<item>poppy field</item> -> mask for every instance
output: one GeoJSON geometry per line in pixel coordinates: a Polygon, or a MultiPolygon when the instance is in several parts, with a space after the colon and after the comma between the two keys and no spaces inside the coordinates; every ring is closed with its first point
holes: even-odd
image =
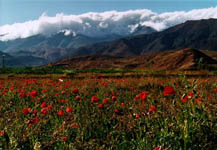
{"type": "Polygon", "coordinates": [[[193,149],[215,150],[217,147],[217,79],[215,76],[209,77],[187,77],[183,76],[175,77],[161,77],[145,76],[121,78],[109,77],[104,78],[96,74],[86,74],[84,78],[77,78],[60,75],[48,77],[17,77],[7,78],[0,80],[0,149],[21,150],[47,150],[51,149],[58,150],[124,150],[184,150],[193,149]]]}

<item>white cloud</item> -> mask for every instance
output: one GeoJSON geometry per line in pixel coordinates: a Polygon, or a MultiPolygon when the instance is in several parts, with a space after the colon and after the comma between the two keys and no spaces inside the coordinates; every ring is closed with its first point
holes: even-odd
{"type": "Polygon", "coordinates": [[[32,20],[22,23],[17,23],[9,25],[0,26],[0,34],[4,36],[0,36],[0,40],[4,41],[8,40],[12,40],[18,38],[25,38],[34,35],[40,34],[49,35],[65,30],[65,36],[71,33],[76,34],[83,34],[89,36],[101,36],[106,35],[111,33],[123,35],[127,35],[131,33],[138,25],[144,25],[149,26],[159,31],[180,23],[182,23],[188,20],[195,20],[213,18],[217,18],[217,7],[212,7],[210,8],[193,10],[189,11],[180,11],[164,13],[159,14],[146,9],[140,10],[131,10],[123,12],[109,11],[101,13],[97,13],[91,12],[79,15],[66,15],[62,13],[58,14],[53,17],[49,17],[44,13],[36,20],[32,20]]]}

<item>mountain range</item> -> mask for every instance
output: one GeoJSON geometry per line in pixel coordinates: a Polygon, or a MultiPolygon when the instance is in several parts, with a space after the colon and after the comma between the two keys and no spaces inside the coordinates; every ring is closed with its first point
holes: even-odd
{"type": "Polygon", "coordinates": [[[95,54],[99,54],[117,56],[135,56],[142,55],[146,53],[161,51],[174,50],[186,48],[193,48],[207,50],[212,50],[217,51],[217,19],[209,19],[207,20],[188,21],[186,22],[167,29],[161,32],[157,32],[150,34],[131,36],[114,41],[109,42],[99,43],[85,47],[81,47],[76,50],[70,50],[72,56],[91,55],[95,54]]]}
{"type": "MultiPolygon", "coordinates": [[[[80,47],[90,45],[97,43],[116,40],[124,37],[122,35],[112,34],[105,35],[97,37],[91,36],[93,37],[82,35],[83,34],[67,33],[68,32],[63,30],[55,34],[47,36],[39,34],[39,35],[32,36],[27,38],[19,38],[14,40],[4,41],[0,41],[0,51],[4,53],[7,53],[11,57],[7,57],[9,64],[7,65],[13,65],[13,60],[22,58],[19,63],[14,63],[14,65],[18,65],[23,66],[24,63],[27,66],[35,65],[40,65],[58,60],[67,56],[70,54],[70,50],[78,49],[80,47]],[[29,64],[25,59],[25,63],[21,61],[25,57],[31,57],[29,64]],[[33,62],[30,61],[32,60],[33,62]],[[38,64],[37,63],[38,60],[38,64]]],[[[135,30],[131,35],[149,34],[155,32],[157,31],[153,29],[150,27],[142,26],[138,26],[135,30]]]]}
{"type": "Polygon", "coordinates": [[[196,69],[200,68],[200,69],[205,67],[211,69],[213,69],[217,63],[217,59],[213,57],[213,53],[217,54],[217,52],[212,51],[212,55],[210,57],[210,51],[209,53],[205,52],[207,51],[190,48],[185,48],[187,49],[183,49],[174,51],[156,52],[145,54],[141,56],[123,57],[114,56],[108,55],[96,55],[84,56],[74,57],[60,61],[50,64],[52,66],[60,66],[71,69],[80,69],[78,70],[87,69],[113,69],[134,70],[175,70],[189,70],[196,69]]]}
{"type": "Polygon", "coordinates": [[[217,51],[217,19],[209,19],[205,20],[186,21],[186,22],[169,28],[160,32],[156,32],[155,30],[150,27],[144,26],[138,26],[131,35],[124,37],[121,35],[115,35],[113,34],[102,37],[90,37],[80,34],[73,34],[75,33],[68,34],[64,31],[59,32],[55,34],[48,36],[41,35],[37,35],[22,39],[18,39],[9,41],[0,41],[0,50],[2,54],[7,55],[5,58],[10,66],[18,66],[41,65],[72,57],[89,56],[100,56],[102,55],[108,57],[134,57],[146,55],[148,53],[162,52],[170,50],[176,51],[176,50],[188,48],[199,49],[213,51],[217,51]]]}

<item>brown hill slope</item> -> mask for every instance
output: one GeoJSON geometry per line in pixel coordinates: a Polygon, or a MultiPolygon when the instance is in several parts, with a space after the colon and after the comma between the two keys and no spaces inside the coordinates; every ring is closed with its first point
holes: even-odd
{"type": "Polygon", "coordinates": [[[217,64],[217,60],[213,59],[212,57],[208,56],[201,51],[200,51],[196,49],[189,48],[176,51],[174,51],[158,52],[146,54],[142,56],[130,57],[119,57],[94,55],[90,56],[75,57],[61,61],[51,64],[53,66],[63,66],[72,69],[120,69],[141,70],[147,69],[158,70],[177,70],[196,69],[200,64],[208,66],[210,65],[217,64]]]}

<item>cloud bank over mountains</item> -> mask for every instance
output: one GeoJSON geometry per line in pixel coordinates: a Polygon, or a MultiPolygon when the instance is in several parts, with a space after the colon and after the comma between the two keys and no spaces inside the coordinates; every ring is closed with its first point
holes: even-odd
{"type": "Polygon", "coordinates": [[[6,25],[0,26],[0,40],[2,41],[13,40],[19,38],[24,38],[35,35],[42,34],[48,36],[64,31],[66,36],[72,35],[81,34],[88,36],[95,37],[105,36],[109,34],[117,34],[122,36],[126,36],[133,32],[138,26],[149,26],[158,31],[160,31],[172,26],[182,23],[188,20],[197,20],[202,19],[217,18],[217,7],[210,7],[212,8],[201,9],[197,9],[189,11],[181,11],[162,13],[156,13],[146,9],[140,10],[131,10],[123,12],[111,11],[104,12],[98,13],[91,12],[79,15],[68,15],[61,13],[53,17],[48,16],[44,13],[36,20],[32,20],[22,23],[15,23],[10,25],[6,25]]]}

